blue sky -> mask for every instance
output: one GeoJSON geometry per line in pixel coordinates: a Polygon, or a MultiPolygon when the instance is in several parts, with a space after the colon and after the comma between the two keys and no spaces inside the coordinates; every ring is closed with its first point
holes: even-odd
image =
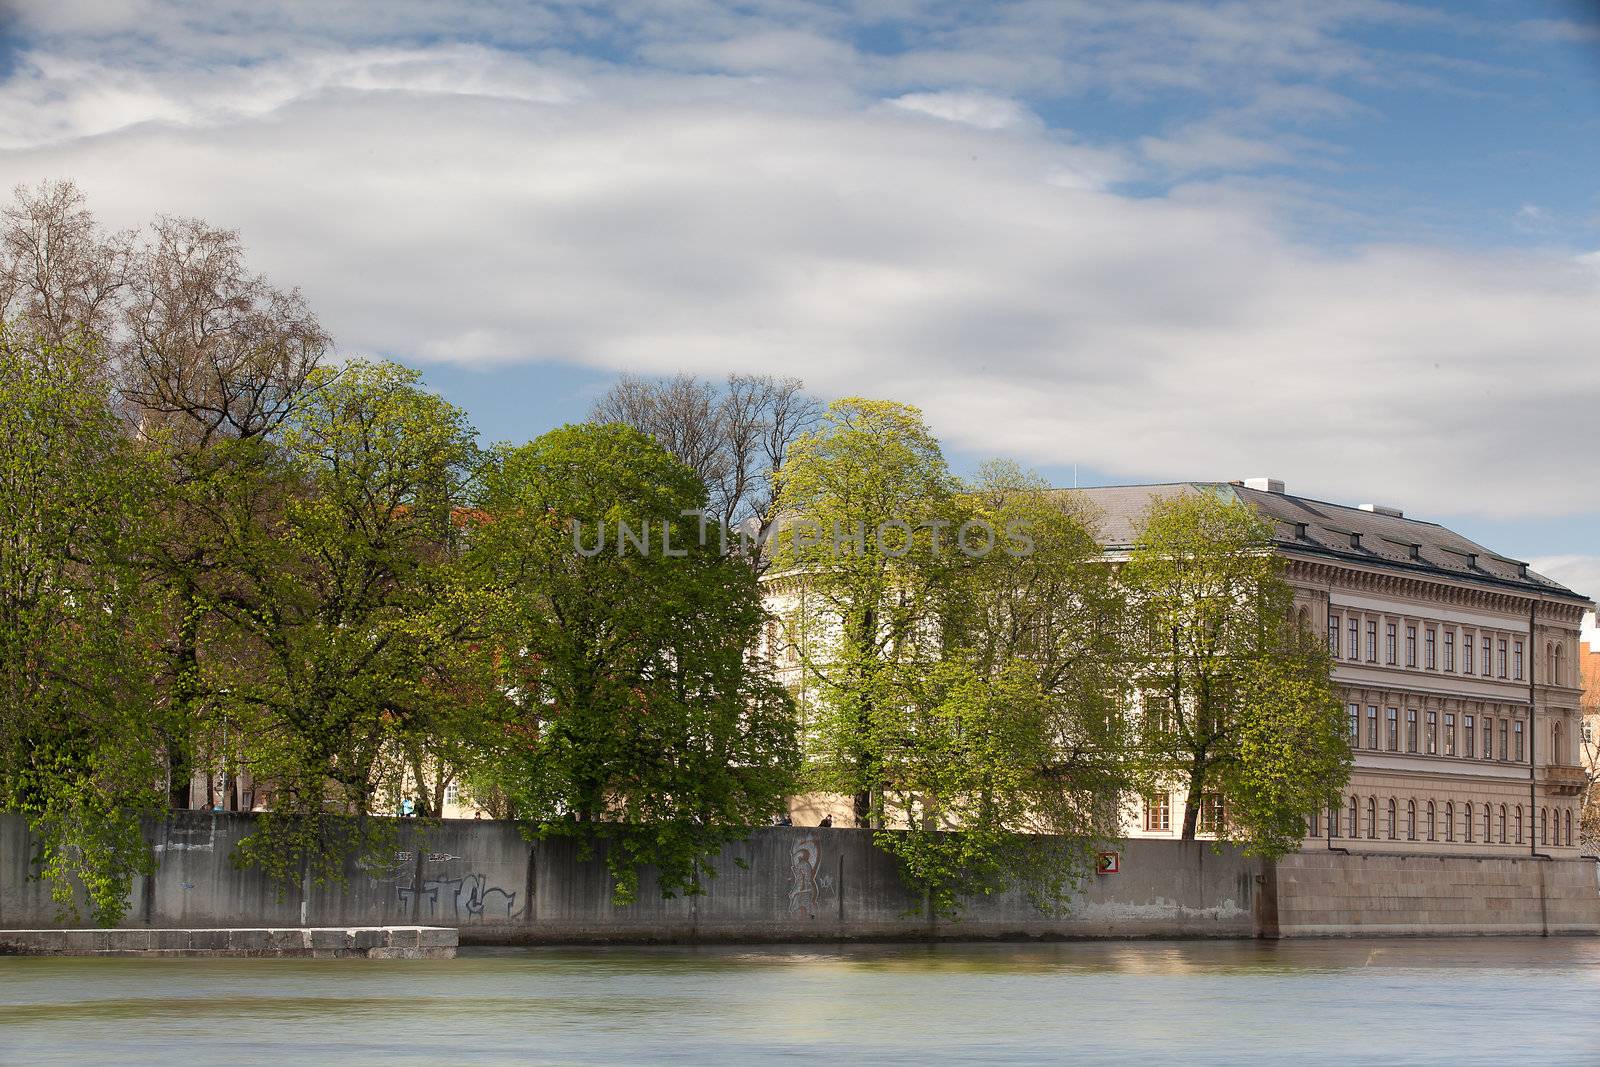
{"type": "Polygon", "coordinates": [[[0,180],[75,179],[107,226],[134,226],[163,211],[239,228],[256,265],[278,283],[302,286],[346,355],[383,355],[416,365],[492,439],[525,439],[583,412],[615,373],[763,371],[800,376],[821,396],[881,395],[922,405],[959,467],[1007,454],[1069,485],[1075,464],[1083,483],[1272,475],[1325,500],[1392,502],[1600,594],[1600,481],[1588,476],[1600,387],[1600,5],[1559,0],[1439,3],[1287,0],[951,3],[928,0],[627,0],[620,2],[163,3],[158,0],[12,0],[0,25],[0,180]]]}

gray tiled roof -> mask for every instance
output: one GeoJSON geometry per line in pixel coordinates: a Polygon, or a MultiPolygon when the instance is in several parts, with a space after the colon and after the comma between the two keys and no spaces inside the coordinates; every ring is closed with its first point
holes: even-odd
{"type": "Polygon", "coordinates": [[[1435,523],[1285,494],[1252,489],[1231,482],[1183,482],[1146,485],[1100,487],[1077,490],[1098,512],[1100,540],[1109,548],[1126,547],[1136,540],[1143,516],[1155,499],[1195,493],[1212,493],[1246,502],[1276,526],[1276,542],[1283,551],[1331,558],[1421,575],[1430,575],[1587,601],[1587,597],[1527,568],[1523,561],[1511,559],[1435,523]]]}

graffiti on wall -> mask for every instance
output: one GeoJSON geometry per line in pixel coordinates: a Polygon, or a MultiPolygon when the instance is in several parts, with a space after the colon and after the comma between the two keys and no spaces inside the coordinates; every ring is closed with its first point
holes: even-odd
{"type": "Polygon", "coordinates": [[[832,876],[821,871],[821,853],[819,841],[814,835],[807,835],[796,842],[791,851],[790,861],[789,912],[793,916],[814,917],[835,888],[832,876]]]}
{"type": "MultiPolygon", "coordinates": [[[[489,884],[483,874],[468,874],[461,877],[425,879],[422,884],[421,903],[421,918],[430,920],[456,922],[507,920],[518,916],[517,893],[489,884]]],[[[412,884],[396,886],[397,896],[404,907],[411,907],[415,890],[412,884]]]]}

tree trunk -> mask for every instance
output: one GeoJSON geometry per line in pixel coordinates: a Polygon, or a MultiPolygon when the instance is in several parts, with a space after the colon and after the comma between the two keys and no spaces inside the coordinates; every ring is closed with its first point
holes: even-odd
{"type": "Polygon", "coordinates": [[[1188,792],[1186,797],[1183,824],[1182,839],[1187,841],[1196,839],[1198,819],[1203,801],[1207,765],[1203,759],[1197,759],[1192,763],[1189,778],[1188,792]]]}

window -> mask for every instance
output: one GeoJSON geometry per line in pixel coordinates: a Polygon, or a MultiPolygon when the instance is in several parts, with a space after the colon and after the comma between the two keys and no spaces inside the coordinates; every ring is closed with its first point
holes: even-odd
{"type": "Polygon", "coordinates": [[[1462,673],[1467,674],[1473,674],[1473,663],[1474,637],[1471,631],[1463,632],[1462,649],[1462,673]]]}
{"type": "Polygon", "coordinates": [[[1386,627],[1385,646],[1385,662],[1389,665],[1396,665],[1396,623],[1387,623],[1386,627]]]}
{"type": "Polygon", "coordinates": [[[1427,754],[1433,755],[1438,753],[1438,729],[1437,712],[1429,709],[1426,713],[1426,750],[1427,754]]]}
{"type": "Polygon", "coordinates": [[[1387,710],[1387,750],[1392,751],[1398,751],[1398,730],[1397,709],[1390,706],[1387,710]]]}
{"type": "Polygon", "coordinates": [[[1515,812],[1515,843],[1519,845],[1523,843],[1523,809],[1521,805],[1517,805],[1515,812]]]}
{"type": "Polygon", "coordinates": [[[1466,758],[1473,758],[1475,753],[1474,740],[1474,715],[1468,714],[1463,716],[1463,744],[1462,755],[1466,758]]]}
{"type": "Polygon", "coordinates": [[[1554,649],[1552,679],[1555,685],[1566,685],[1564,666],[1563,645],[1557,644],[1554,649]]]}
{"type": "Polygon", "coordinates": [[[1487,636],[1482,637],[1481,648],[1482,653],[1481,662],[1481,670],[1482,676],[1487,677],[1491,676],[1492,672],[1491,665],[1491,638],[1487,636]]]}
{"type": "Polygon", "coordinates": [[[1582,741],[1586,744],[1592,744],[1594,739],[1592,723],[1587,717],[1581,724],[1581,733],[1582,741]]]}
{"type": "Polygon", "coordinates": [[[1464,841],[1470,843],[1474,841],[1474,810],[1472,802],[1468,802],[1465,807],[1463,824],[1464,830],[1464,841]]]}
{"type": "Polygon", "coordinates": [[[1565,825],[1565,845],[1570,848],[1573,844],[1572,812],[1569,808],[1565,813],[1564,817],[1565,825]]]}
{"type": "Polygon", "coordinates": [[[1445,814],[1444,821],[1444,840],[1447,842],[1454,842],[1455,811],[1453,802],[1447,802],[1444,810],[1445,814]]]}
{"type": "Polygon", "coordinates": [[[1373,663],[1377,662],[1378,654],[1377,623],[1374,619],[1366,622],[1366,660],[1373,663]]]}
{"type": "Polygon", "coordinates": [[[1498,667],[1498,677],[1503,678],[1507,678],[1507,641],[1504,639],[1499,639],[1497,645],[1498,667]]]}
{"type": "Polygon", "coordinates": [[[1548,845],[1548,810],[1542,806],[1539,811],[1539,822],[1538,826],[1539,842],[1542,845],[1548,845]]]}
{"type": "Polygon", "coordinates": [[[1491,843],[1493,839],[1492,834],[1492,810],[1490,805],[1486,804],[1483,810],[1483,839],[1484,843],[1491,843]]]}
{"type": "Polygon", "coordinates": [[[1340,649],[1340,616],[1330,613],[1328,617],[1328,645],[1331,656],[1338,657],[1340,649]]]}
{"type": "Polygon", "coordinates": [[[1453,630],[1448,629],[1444,632],[1443,655],[1443,669],[1447,672],[1453,672],[1455,668],[1455,634],[1453,630]]]}
{"type": "Polygon", "coordinates": [[[1426,830],[1426,837],[1428,841],[1436,841],[1436,805],[1431,799],[1426,806],[1426,817],[1427,821],[1426,830]]]}
{"type": "Polygon", "coordinates": [[[1147,796],[1145,800],[1144,829],[1150,832],[1163,832],[1170,831],[1170,796],[1166,791],[1147,796]]]}
{"type": "Polygon", "coordinates": [[[1549,762],[1554,765],[1561,765],[1565,763],[1562,745],[1562,728],[1560,722],[1552,723],[1551,737],[1551,745],[1549,762]]]}
{"type": "Polygon", "coordinates": [[[1502,804],[1499,809],[1499,843],[1503,844],[1507,843],[1508,838],[1507,831],[1507,810],[1506,806],[1502,804]]]}
{"type": "Polygon", "coordinates": [[[1406,654],[1405,667],[1417,667],[1417,627],[1409,624],[1406,628],[1406,654]]]}
{"type": "Polygon", "coordinates": [[[1418,714],[1416,709],[1407,709],[1406,741],[1407,745],[1406,752],[1413,753],[1418,753],[1418,714]]]}
{"type": "Polygon", "coordinates": [[[1359,660],[1359,634],[1360,620],[1353,616],[1348,618],[1348,630],[1347,657],[1352,660],[1359,660]]]}
{"type": "Polygon", "coordinates": [[[1482,721],[1482,745],[1483,751],[1482,758],[1488,760],[1493,758],[1494,732],[1494,720],[1486,716],[1482,721]]]}
{"type": "Polygon", "coordinates": [[[1393,798],[1389,798],[1387,807],[1388,821],[1387,830],[1389,839],[1394,841],[1397,837],[1397,801],[1393,798]]]}
{"type": "Polygon", "coordinates": [[[1501,761],[1505,761],[1509,759],[1508,735],[1509,727],[1509,721],[1501,718],[1499,726],[1500,736],[1499,757],[1501,761]]]}
{"type": "Polygon", "coordinates": [[[1374,706],[1367,706],[1367,748],[1377,751],[1379,744],[1378,708],[1374,706]]]}
{"type": "Polygon", "coordinates": [[[1407,820],[1406,825],[1407,840],[1416,840],[1416,827],[1417,807],[1415,799],[1408,801],[1406,816],[1407,820]]]}
{"type": "Polygon", "coordinates": [[[459,783],[455,781],[451,781],[446,787],[444,794],[444,803],[449,806],[457,806],[460,802],[460,792],[459,783]]]}
{"type": "Polygon", "coordinates": [[[1524,723],[1520,720],[1513,722],[1514,746],[1514,760],[1521,763],[1524,759],[1524,723]]]}
{"type": "Polygon", "coordinates": [[[1376,819],[1377,815],[1376,798],[1370,795],[1367,801],[1366,822],[1366,838],[1371,839],[1376,839],[1377,833],[1376,819]]]}
{"type": "Polygon", "coordinates": [[[1437,669],[1436,651],[1437,647],[1437,630],[1433,627],[1427,627],[1424,632],[1424,665],[1426,669],[1431,670],[1437,669]]]}
{"type": "Polygon", "coordinates": [[[1444,713],[1443,753],[1447,756],[1454,756],[1456,747],[1456,734],[1455,715],[1451,713],[1444,713]]]}
{"type": "Polygon", "coordinates": [[[1198,821],[1198,833],[1221,834],[1225,824],[1225,807],[1223,797],[1216,793],[1208,793],[1203,795],[1198,821]]]}
{"type": "Polygon", "coordinates": [[[1352,839],[1359,837],[1359,802],[1357,796],[1350,796],[1348,807],[1348,825],[1349,835],[1352,839]]]}
{"type": "Polygon", "coordinates": [[[1513,644],[1513,678],[1520,681],[1523,677],[1523,642],[1516,640],[1513,644]]]}
{"type": "Polygon", "coordinates": [[[1350,703],[1347,708],[1349,735],[1349,742],[1352,748],[1359,748],[1360,736],[1360,706],[1355,703],[1350,703]]]}
{"type": "Polygon", "coordinates": [[[1327,810],[1327,834],[1329,838],[1338,838],[1340,834],[1340,811],[1337,802],[1330,804],[1327,810]]]}

